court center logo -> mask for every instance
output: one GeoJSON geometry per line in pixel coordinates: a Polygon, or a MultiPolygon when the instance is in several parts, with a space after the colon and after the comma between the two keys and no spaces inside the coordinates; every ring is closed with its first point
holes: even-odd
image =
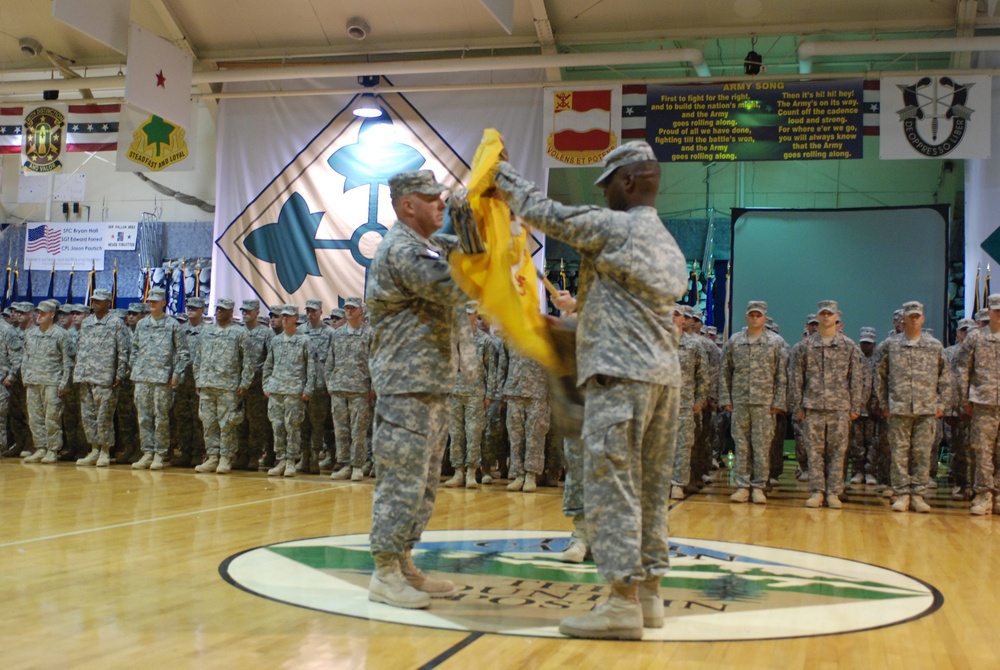
{"type": "MultiPolygon", "coordinates": [[[[253,549],[229,558],[219,567],[222,577],[252,594],[297,606],[370,620],[462,631],[559,638],[558,623],[564,617],[589,611],[609,594],[592,561],[579,565],[557,562],[555,555],[565,549],[570,538],[562,532],[466,530],[425,532],[414,552],[417,565],[453,580],[460,592],[452,599],[435,600],[429,610],[404,610],[368,601],[367,588],[373,566],[367,535],[347,535],[292,541],[253,549]]],[[[908,622],[934,612],[944,602],[938,590],[910,576],[868,564],[816,554],[726,542],[672,538],[670,571],[662,580],[667,625],[644,631],[644,641],[711,641],[789,638],[856,632],[908,622]]]]}

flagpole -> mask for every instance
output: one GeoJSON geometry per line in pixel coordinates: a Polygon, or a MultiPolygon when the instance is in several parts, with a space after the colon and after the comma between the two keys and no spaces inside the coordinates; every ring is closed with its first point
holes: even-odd
{"type": "Polygon", "coordinates": [[[990,264],[988,261],[987,265],[985,278],[982,304],[984,308],[988,308],[988,297],[990,293],[990,264]]]}
{"type": "Polygon", "coordinates": [[[723,342],[728,341],[731,303],[731,261],[727,262],[726,285],[726,290],[724,308],[724,316],[723,331],[724,333],[723,342]]]}
{"type": "Polygon", "coordinates": [[[976,318],[977,313],[980,311],[980,300],[979,289],[980,275],[981,263],[977,263],[977,269],[975,277],[974,292],[974,301],[972,318],[976,318]]]}

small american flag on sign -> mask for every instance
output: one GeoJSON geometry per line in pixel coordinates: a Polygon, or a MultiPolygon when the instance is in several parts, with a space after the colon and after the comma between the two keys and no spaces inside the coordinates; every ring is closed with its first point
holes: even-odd
{"type": "Polygon", "coordinates": [[[43,224],[32,228],[28,228],[27,237],[26,251],[30,253],[45,249],[49,254],[56,255],[60,253],[61,249],[61,231],[43,224]]]}

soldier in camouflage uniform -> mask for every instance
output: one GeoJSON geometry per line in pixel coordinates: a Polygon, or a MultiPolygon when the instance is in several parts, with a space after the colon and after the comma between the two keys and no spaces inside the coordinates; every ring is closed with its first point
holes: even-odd
{"type": "Polygon", "coordinates": [[[268,324],[259,322],[260,301],[255,299],[242,300],[241,310],[243,318],[243,325],[249,334],[256,362],[254,379],[244,397],[245,409],[245,418],[241,425],[239,435],[240,451],[233,469],[266,470],[273,462],[273,434],[267,413],[268,400],[264,395],[262,385],[262,371],[269,344],[275,333],[268,324]]]}
{"type": "Polygon", "coordinates": [[[491,484],[495,474],[506,473],[506,460],[509,449],[506,433],[506,404],[501,396],[506,382],[509,359],[507,350],[503,341],[498,334],[490,332],[489,324],[480,317],[478,328],[486,334],[489,354],[487,374],[491,402],[486,410],[486,425],[481,453],[481,462],[483,474],[482,484],[491,484]]]}
{"type": "Polygon", "coordinates": [[[503,392],[503,399],[506,405],[506,426],[510,444],[509,459],[509,476],[511,480],[506,490],[532,492],[537,489],[537,478],[544,469],[544,455],[545,439],[550,423],[550,409],[548,399],[548,382],[545,370],[540,364],[512,349],[508,357],[508,371],[503,392]]]}
{"type": "Polygon", "coordinates": [[[957,357],[957,366],[959,378],[959,395],[965,406],[965,413],[971,415],[970,436],[970,448],[973,455],[973,489],[975,493],[970,509],[972,515],[1000,514],[1000,472],[997,466],[1000,444],[1000,294],[988,295],[988,320],[987,325],[968,334],[959,349],[957,357]]]}
{"type": "Polygon", "coordinates": [[[215,323],[205,327],[200,336],[198,345],[194,352],[192,367],[199,401],[199,415],[205,430],[204,436],[207,452],[207,460],[195,468],[195,472],[229,474],[238,447],[237,434],[238,428],[244,417],[243,400],[252,382],[256,368],[256,351],[245,328],[233,322],[234,300],[227,298],[218,298],[216,305],[215,323]]]}
{"type": "Polygon", "coordinates": [[[458,316],[459,324],[458,351],[459,369],[454,392],[450,398],[450,460],[455,473],[443,486],[450,488],[460,487],[477,488],[476,471],[482,461],[482,445],[486,421],[486,409],[492,402],[493,390],[487,388],[491,355],[489,339],[486,333],[478,327],[478,318],[475,303],[469,303],[464,310],[464,315],[458,316]]]}
{"type": "MultiPolygon", "coordinates": [[[[188,362],[188,369],[184,371],[183,379],[175,390],[171,416],[171,465],[185,467],[202,462],[205,452],[204,429],[199,416],[199,399],[196,392],[194,375],[188,362]]],[[[187,322],[179,318],[180,330],[185,338],[189,355],[192,361],[199,344],[200,336],[207,325],[204,321],[205,298],[195,296],[187,299],[186,308],[187,322]]]]}
{"type": "Polygon", "coordinates": [[[878,403],[875,383],[876,369],[875,365],[876,329],[869,327],[860,328],[858,344],[869,370],[864,379],[862,394],[864,398],[861,415],[852,424],[850,449],[854,475],[849,482],[854,485],[863,484],[876,484],[875,470],[878,456],[876,447],[878,403]]]}
{"type": "Polygon", "coordinates": [[[669,569],[668,508],[681,375],[676,348],[679,335],[673,323],[674,301],[686,291],[687,277],[684,257],[657,214],[655,207],[661,172],[651,147],[642,141],[624,144],[609,153],[596,185],[602,188],[610,210],[591,206],[570,207],[551,201],[503,161],[494,180],[505,200],[528,224],[573,246],[582,256],[576,341],[579,384],[586,389],[582,437],[584,448],[584,494],[589,538],[596,564],[611,586],[611,597],[586,614],[562,620],[559,632],[578,637],[641,639],[643,627],[663,626],[663,602],[659,592],[660,580],[669,569]]]}
{"type": "Polygon", "coordinates": [[[766,503],[764,488],[768,484],[772,443],[775,429],[775,416],[786,409],[788,359],[780,337],[765,328],[767,303],[763,301],[749,301],[746,312],[747,327],[729,339],[723,348],[719,390],[720,404],[732,413],[731,428],[736,448],[735,483],[737,488],[730,498],[730,502],[743,503],[752,498],[753,503],[766,503]]]}
{"type": "Polygon", "coordinates": [[[902,336],[887,340],[877,354],[876,392],[881,411],[887,421],[891,460],[891,483],[897,498],[892,505],[892,511],[905,512],[912,508],[915,512],[926,513],[931,509],[923,498],[927,486],[938,418],[942,417],[950,391],[951,371],[941,343],[922,330],[924,311],[922,303],[912,301],[904,304],[904,330],[902,336]]]}
{"type": "Polygon", "coordinates": [[[21,372],[27,394],[28,417],[36,448],[35,453],[23,460],[27,463],[40,462],[44,464],[55,463],[63,442],[63,435],[61,425],[64,395],[70,382],[73,366],[73,349],[68,332],[54,324],[55,316],[60,304],[54,300],[44,300],[38,306],[38,323],[27,332],[21,366],[21,372]]]}
{"type": "Polygon", "coordinates": [[[676,305],[674,311],[674,323],[682,333],[677,349],[682,377],[677,424],[675,451],[672,479],[671,498],[679,500],[684,498],[684,490],[689,484],[692,472],[692,452],[695,442],[695,422],[700,420],[702,410],[708,401],[710,382],[709,358],[699,340],[700,336],[685,331],[686,319],[682,306],[676,305]]]}
{"type": "Polygon", "coordinates": [[[709,377],[709,395],[707,401],[695,420],[695,442],[691,454],[692,474],[697,480],[708,474],[711,464],[711,455],[716,445],[714,414],[718,408],[718,381],[721,359],[721,351],[715,343],[702,336],[703,314],[700,309],[692,306],[686,306],[685,332],[692,334],[706,356],[707,364],[706,370],[709,377]]]}
{"type": "Polygon", "coordinates": [[[353,481],[362,481],[366,455],[366,436],[371,420],[371,377],[368,360],[372,334],[371,328],[363,322],[362,301],[360,297],[347,297],[344,302],[347,325],[331,329],[329,348],[326,357],[325,384],[329,394],[335,434],[337,470],[331,474],[331,479],[340,480],[349,478],[353,481]]]}
{"type": "Polygon", "coordinates": [[[9,388],[18,372],[13,366],[12,357],[19,352],[22,343],[16,333],[14,327],[4,320],[0,324],[0,454],[8,456],[8,416],[10,408],[10,392],[9,388]]]}
{"type": "Polygon", "coordinates": [[[311,299],[306,301],[306,310],[307,320],[297,331],[308,337],[318,373],[316,379],[316,388],[311,392],[306,414],[307,419],[302,432],[301,460],[297,467],[298,471],[314,474],[320,474],[321,453],[327,449],[325,437],[331,418],[331,407],[326,389],[325,374],[327,356],[330,348],[330,341],[334,331],[322,321],[322,300],[311,299]]]}
{"type": "Polygon", "coordinates": [[[11,342],[11,361],[13,378],[10,385],[9,431],[13,439],[13,444],[5,455],[12,456],[16,455],[29,456],[34,449],[34,442],[28,425],[26,391],[20,370],[22,361],[24,341],[28,330],[33,327],[35,307],[33,303],[25,301],[12,303],[13,317],[13,336],[11,342]]]}
{"type": "Polygon", "coordinates": [[[969,438],[970,416],[965,413],[964,402],[959,393],[960,376],[957,365],[960,347],[970,332],[977,328],[973,319],[964,318],[959,320],[956,330],[956,343],[944,350],[951,366],[953,379],[952,396],[945,418],[945,438],[949,448],[949,471],[954,487],[951,492],[952,498],[958,500],[968,500],[967,492],[971,487],[971,455],[969,447],[969,438]]]}
{"type": "MultiPolygon", "coordinates": [[[[61,460],[77,460],[89,451],[87,439],[81,416],[79,383],[73,377],[64,396],[63,419],[64,447],[60,456],[61,460]]],[[[59,307],[64,316],[59,321],[59,325],[65,329],[69,335],[75,360],[78,343],[79,327],[76,316],[83,311],[90,311],[83,305],[67,305],[59,307]]]]}
{"type": "Polygon", "coordinates": [[[378,475],[375,485],[371,539],[375,568],[369,587],[369,600],[406,608],[427,608],[432,597],[449,597],[457,592],[452,582],[428,577],[413,562],[412,551],[433,512],[448,434],[448,402],[457,372],[453,337],[456,331],[456,308],[469,299],[452,279],[446,257],[457,248],[457,237],[432,234],[442,228],[445,206],[440,194],[447,188],[437,183],[431,170],[401,172],[389,179],[391,200],[398,220],[384,237],[371,264],[365,297],[373,333],[369,363],[376,400],[373,443],[378,475]]]}
{"type": "Polygon", "coordinates": [[[120,384],[128,377],[131,341],[124,323],[110,312],[111,292],[106,289],[96,289],[91,297],[94,313],[86,317],[81,326],[77,344],[77,353],[73,375],[75,382],[79,385],[81,418],[91,450],[89,454],[77,461],[77,465],[104,467],[110,466],[110,452],[115,443],[114,420],[120,384]]]}
{"type": "Polygon", "coordinates": [[[137,323],[130,355],[131,379],[134,383],[134,394],[138,415],[142,458],[132,465],[132,469],[162,469],[170,444],[170,411],[174,401],[174,390],[182,384],[189,367],[190,357],[186,338],[177,321],[165,314],[166,298],[164,289],[151,289],[148,294],[147,301],[151,310],[150,315],[137,323]]]}
{"type": "MultiPolygon", "coordinates": [[[[128,464],[138,459],[140,454],[138,414],[135,403],[134,394],[134,384],[129,376],[120,383],[117,395],[118,399],[115,414],[115,434],[116,450],[114,456],[115,464],[128,464]]],[[[131,356],[131,343],[134,337],[135,327],[138,322],[147,315],[148,306],[144,303],[130,303],[122,321],[125,323],[129,342],[129,351],[131,356]]],[[[131,361],[128,369],[131,370],[131,361]]]]}
{"type": "Polygon", "coordinates": [[[819,330],[795,346],[789,369],[789,407],[802,421],[802,431],[808,452],[810,495],[806,502],[806,507],[815,508],[823,505],[825,492],[826,503],[830,508],[839,509],[843,506],[839,497],[843,492],[845,462],[849,440],[849,424],[860,414],[862,402],[863,361],[859,350],[854,342],[837,330],[838,310],[835,300],[820,301],[817,314],[819,322],[819,330]]]}
{"type": "Polygon", "coordinates": [[[315,379],[318,373],[308,337],[297,330],[298,305],[284,305],[272,309],[282,317],[282,332],[271,340],[263,370],[263,390],[268,399],[268,415],[274,432],[275,465],[268,471],[268,476],[294,477],[296,473],[296,462],[300,457],[302,425],[305,419],[306,406],[315,387],[315,379]]]}

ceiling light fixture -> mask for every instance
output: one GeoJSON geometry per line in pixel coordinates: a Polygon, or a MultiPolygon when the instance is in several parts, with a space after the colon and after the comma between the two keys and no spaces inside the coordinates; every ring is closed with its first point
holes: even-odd
{"type": "MultiPolygon", "coordinates": [[[[357,97],[355,106],[352,112],[355,116],[363,118],[376,118],[381,117],[384,113],[380,105],[380,99],[378,93],[366,92],[357,97]]],[[[369,89],[374,89],[380,82],[380,76],[359,76],[357,79],[359,85],[369,89]]]]}

